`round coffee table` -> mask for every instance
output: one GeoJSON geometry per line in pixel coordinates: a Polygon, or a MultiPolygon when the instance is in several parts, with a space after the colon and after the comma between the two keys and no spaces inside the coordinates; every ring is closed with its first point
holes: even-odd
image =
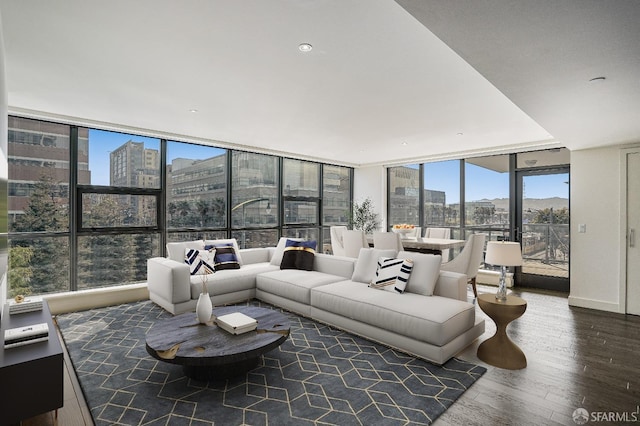
{"type": "Polygon", "coordinates": [[[527,303],[524,299],[509,294],[506,301],[500,301],[496,299],[495,294],[488,294],[482,294],[478,296],[478,303],[480,307],[496,324],[497,330],[494,336],[480,344],[477,353],[478,358],[487,363],[501,368],[510,369],[521,369],[526,367],[527,363],[526,357],[523,352],[516,344],[511,341],[506,332],[507,324],[523,315],[527,307],[527,303]]]}
{"type": "Polygon", "coordinates": [[[241,312],[259,321],[256,330],[239,335],[233,335],[218,327],[214,323],[200,324],[195,313],[185,313],[166,320],[160,321],[153,325],[146,336],[146,350],[152,357],[165,362],[182,365],[186,376],[200,380],[221,379],[244,373],[258,365],[261,355],[277,347],[287,339],[290,331],[289,320],[280,312],[266,308],[247,306],[227,306],[213,309],[213,315],[220,316],[235,312],[241,312]]]}

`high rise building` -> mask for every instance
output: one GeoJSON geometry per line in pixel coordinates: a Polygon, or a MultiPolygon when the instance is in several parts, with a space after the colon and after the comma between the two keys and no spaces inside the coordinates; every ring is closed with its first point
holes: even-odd
{"type": "MultiPolygon", "coordinates": [[[[70,127],[65,125],[9,116],[8,121],[8,174],[10,178],[8,190],[8,199],[9,220],[10,224],[14,224],[17,218],[24,213],[36,185],[39,181],[48,180],[55,189],[51,195],[63,208],[68,208],[69,187],[70,133],[70,127]]],[[[78,168],[78,184],[90,184],[91,176],[88,165],[88,129],[79,127],[78,168]]]]}
{"type": "Polygon", "coordinates": [[[160,158],[159,151],[155,149],[146,149],[143,142],[135,142],[130,140],[110,153],[110,185],[120,187],[159,188],[159,166],[160,158]]]}

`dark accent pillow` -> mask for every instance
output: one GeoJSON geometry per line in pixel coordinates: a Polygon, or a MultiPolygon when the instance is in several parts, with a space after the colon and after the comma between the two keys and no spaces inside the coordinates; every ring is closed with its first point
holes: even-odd
{"type": "Polygon", "coordinates": [[[225,244],[209,245],[205,246],[205,249],[215,248],[214,265],[216,271],[228,269],[240,269],[240,265],[236,254],[235,249],[232,243],[227,243],[225,244]]]}
{"type": "Polygon", "coordinates": [[[281,264],[280,265],[280,269],[297,269],[301,270],[312,271],[315,254],[315,250],[317,244],[315,240],[309,241],[296,241],[287,239],[281,264]]]}

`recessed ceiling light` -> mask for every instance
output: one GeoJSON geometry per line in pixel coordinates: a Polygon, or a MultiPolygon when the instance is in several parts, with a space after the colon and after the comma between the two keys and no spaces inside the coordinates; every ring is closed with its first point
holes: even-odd
{"type": "Polygon", "coordinates": [[[301,43],[298,47],[298,49],[302,52],[309,52],[311,51],[313,47],[311,44],[307,43],[301,43]]]}
{"type": "Polygon", "coordinates": [[[593,83],[597,83],[604,82],[606,79],[606,77],[602,76],[598,76],[600,77],[595,77],[589,80],[589,82],[593,83]]]}
{"type": "Polygon", "coordinates": [[[406,146],[409,144],[406,142],[402,142],[402,146],[406,146]]]}
{"type": "Polygon", "coordinates": [[[189,112],[193,113],[197,113],[199,111],[196,109],[189,109],[189,112]]]}
{"type": "Polygon", "coordinates": [[[457,135],[457,136],[461,136],[464,134],[462,132],[458,132],[457,135]]]}

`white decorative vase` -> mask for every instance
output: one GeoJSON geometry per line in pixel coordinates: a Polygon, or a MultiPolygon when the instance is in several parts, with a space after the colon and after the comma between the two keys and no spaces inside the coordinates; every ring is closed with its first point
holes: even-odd
{"type": "Polygon", "coordinates": [[[212,314],[212,303],[208,293],[201,293],[199,296],[196,307],[196,313],[199,323],[205,324],[210,321],[212,314]]]}

